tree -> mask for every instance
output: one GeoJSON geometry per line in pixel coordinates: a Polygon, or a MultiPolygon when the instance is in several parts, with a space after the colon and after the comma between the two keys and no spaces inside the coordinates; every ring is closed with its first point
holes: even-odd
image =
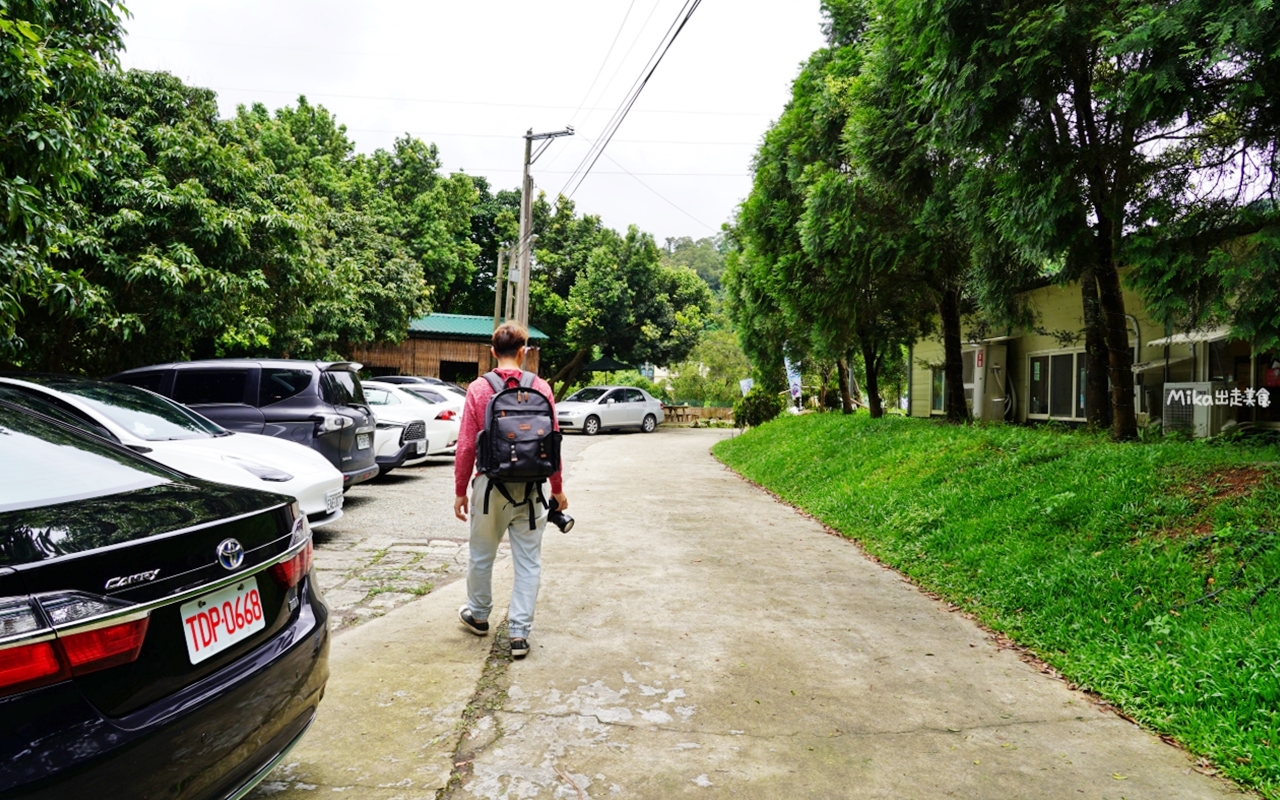
{"type": "MultiPolygon", "coordinates": [[[[1128,328],[1119,267],[1130,258],[1135,233],[1166,229],[1169,223],[1249,199],[1234,191],[1244,173],[1225,192],[1219,179],[1239,165],[1245,172],[1250,126],[1270,114],[1270,101],[1241,86],[1242,77],[1255,77],[1256,56],[1229,46],[1242,13],[1234,4],[1193,2],[1158,5],[1117,0],[1083,2],[1016,0],[994,15],[986,4],[967,0],[885,0],[883,12],[894,20],[918,89],[912,101],[931,122],[930,138],[946,148],[975,151],[996,176],[992,186],[1007,237],[1033,258],[1061,259],[1081,281],[1086,313],[1095,289],[1111,383],[1112,436],[1120,441],[1137,437],[1128,328]],[[1239,98],[1251,92],[1256,113],[1240,117],[1239,98]]],[[[1270,6],[1256,20],[1275,28],[1270,6]]]]}
{"type": "Polygon", "coordinates": [[[25,307],[70,297],[81,303],[93,292],[80,275],[55,269],[46,258],[66,240],[68,230],[61,203],[92,175],[90,155],[100,143],[109,125],[100,99],[103,85],[116,63],[116,54],[122,46],[121,10],[113,0],[3,0],[0,4],[0,207],[5,211],[0,231],[0,358],[16,359],[23,345],[15,330],[25,307]]]}
{"type": "Polygon", "coordinates": [[[667,238],[663,250],[664,263],[674,266],[678,265],[691,268],[716,292],[720,291],[721,278],[725,268],[724,243],[724,235],[720,234],[714,237],[705,237],[695,241],[690,237],[667,238]]]}
{"type": "Polygon", "coordinates": [[[679,402],[729,408],[741,395],[739,381],[750,376],[751,365],[739,345],[736,334],[726,324],[722,323],[706,332],[699,343],[690,353],[687,359],[672,368],[671,395],[679,402]]]}

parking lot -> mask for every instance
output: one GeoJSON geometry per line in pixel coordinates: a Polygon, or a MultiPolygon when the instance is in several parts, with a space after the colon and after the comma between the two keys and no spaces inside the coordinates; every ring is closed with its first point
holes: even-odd
{"type": "MultiPolygon", "coordinates": [[[[314,531],[316,579],[332,612],[331,627],[336,635],[466,576],[468,526],[453,516],[453,458],[432,458],[422,465],[400,469],[351,489],[346,495],[342,519],[314,531]]],[[[565,435],[562,454],[566,464],[572,463],[593,439],[579,435],[565,435]]],[[[509,551],[505,541],[498,554],[504,560],[509,551]]],[[[565,487],[572,504],[574,497],[572,482],[565,487]]]]}

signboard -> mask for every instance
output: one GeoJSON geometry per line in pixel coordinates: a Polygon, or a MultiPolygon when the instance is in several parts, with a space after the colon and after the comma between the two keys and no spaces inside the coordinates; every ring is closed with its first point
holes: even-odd
{"type": "Polygon", "coordinates": [[[751,378],[746,378],[739,381],[741,392],[744,397],[750,392],[754,385],[754,380],[751,378]]]}
{"type": "Polygon", "coordinates": [[[1264,370],[1263,381],[1263,385],[1267,387],[1280,387],[1280,368],[1274,367],[1264,370]]]}

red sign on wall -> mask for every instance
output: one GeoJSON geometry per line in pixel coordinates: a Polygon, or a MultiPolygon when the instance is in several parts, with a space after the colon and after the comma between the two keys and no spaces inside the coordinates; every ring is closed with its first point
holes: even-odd
{"type": "Polygon", "coordinates": [[[976,352],[976,368],[982,368],[984,360],[984,350],[979,348],[976,352]]]}
{"type": "Polygon", "coordinates": [[[1263,385],[1267,387],[1280,387],[1280,368],[1270,368],[1265,370],[1264,369],[1263,381],[1263,385]]]}

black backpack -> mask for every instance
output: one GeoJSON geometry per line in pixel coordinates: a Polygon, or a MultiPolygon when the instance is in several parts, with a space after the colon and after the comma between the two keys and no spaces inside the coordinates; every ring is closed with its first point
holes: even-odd
{"type": "Polygon", "coordinates": [[[530,527],[535,526],[536,510],[533,504],[534,494],[545,508],[547,504],[542,492],[542,484],[560,469],[561,433],[554,428],[553,403],[540,392],[532,389],[536,374],[523,370],[519,379],[505,380],[492,371],[483,376],[495,390],[486,407],[483,427],[477,436],[476,457],[478,470],[490,479],[485,495],[483,513],[489,513],[489,494],[495,487],[507,501],[513,505],[529,504],[530,527]],[[508,483],[526,483],[525,501],[517,504],[506,487],[508,483]]]}

